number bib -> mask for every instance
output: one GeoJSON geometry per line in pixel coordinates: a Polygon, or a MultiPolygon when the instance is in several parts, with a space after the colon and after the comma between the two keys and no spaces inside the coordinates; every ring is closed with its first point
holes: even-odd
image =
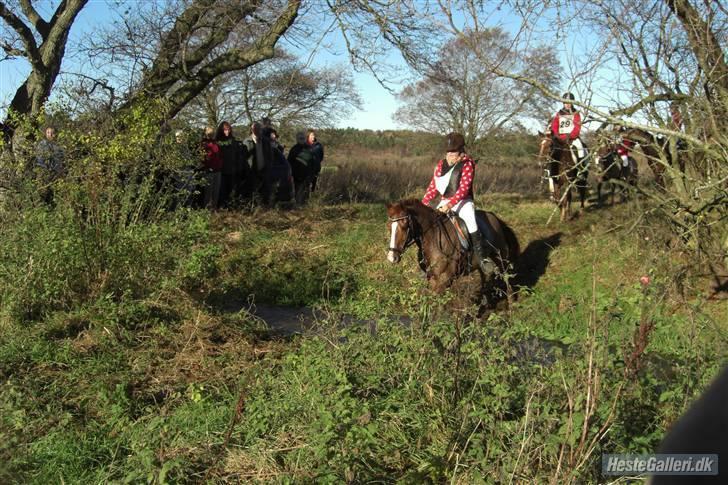
{"type": "Polygon", "coordinates": [[[571,133],[573,129],[574,125],[574,115],[559,115],[559,122],[558,133],[561,135],[567,135],[571,133]]]}

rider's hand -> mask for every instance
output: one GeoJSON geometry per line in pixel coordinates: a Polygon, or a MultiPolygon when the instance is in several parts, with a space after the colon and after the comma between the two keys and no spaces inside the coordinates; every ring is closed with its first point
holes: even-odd
{"type": "Polygon", "coordinates": [[[448,203],[448,204],[445,205],[438,208],[439,211],[445,213],[449,212],[452,209],[452,205],[448,203]]]}

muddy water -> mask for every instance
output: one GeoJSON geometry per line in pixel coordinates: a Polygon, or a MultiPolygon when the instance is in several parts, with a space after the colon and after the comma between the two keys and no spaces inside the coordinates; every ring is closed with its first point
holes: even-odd
{"type": "MultiPolygon", "coordinates": [[[[289,337],[295,335],[313,335],[320,331],[320,322],[327,322],[325,326],[330,328],[331,315],[308,307],[292,307],[269,305],[256,305],[251,307],[244,307],[247,311],[265,323],[272,337],[289,337]]],[[[533,336],[516,343],[514,361],[537,363],[543,365],[552,365],[557,358],[558,353],[568,353],[568,346],[560,342],[543,339],[533,336]]],[[[342,328],[353,326],[366,326],[372,338],[377,336],[377,321],[372,319],[362,319],[349,315],[344,315],[339,318],[337,327],[342,328]]],[[[412,323],[412,318],[402,316],[396,319],[404,326],[409,327],[412,323]]],[[[239,306],[230,306],[226,311],[238,311],[243,307],[239,306]]]]}
{"type": "Polygon", "coordinates": [[[323,318],[323,315],[317,315],[316,311],[307,307],[292,307],[261,305],[257,305],[251,309],[251,313],[258,318],[264,321],[272,334],[282,335],[286,336],[296,334],[302,334],[310,330],[315,326],[316,322],[323,318]]]}
{"type": "MultiPolygon", "coordinates": [[[[320,322],[331,322],[333,315],[307,307],[292,307],[268,305],[256,305],[247,310],[253,315],[264,322],[272,335],[287,336],[298,334],[316,333],[316,329],[320,322]]],[[[372,319],[362,319],[349,315],[343,315],[338,318],[337,327],[342,328],[353,326],[366,326],[372,336],[377,336],[377,321],[372,319]]],[[[407,317],[400,317],[396,319],[405,326],[409,326],[412,321],[407,317]]]]}

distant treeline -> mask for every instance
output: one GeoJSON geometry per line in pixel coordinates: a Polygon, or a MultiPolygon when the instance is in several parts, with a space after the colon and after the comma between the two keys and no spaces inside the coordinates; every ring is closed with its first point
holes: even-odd
{"type": "MultiPolygon", "coordinates": [[[[357,147],[361,147],[377,151],[393,151],[404,157],[414,157],[431,155],[436,156],[445,150],[445,141],[444,134],[437,134],[407,130],[364,130],[352,128],[319,129],[319,139],[331,150],[342,148],[353,149],[357,147]]],[[[538,135],[525,132],[502,132],[478,140],[474,146],[466,148],[471,155],[484,161],[496,161],[519,162],[534,159],[538,150],[538,135]]],[[[286,138],[291,135],[285,134],[286,138]]]]}

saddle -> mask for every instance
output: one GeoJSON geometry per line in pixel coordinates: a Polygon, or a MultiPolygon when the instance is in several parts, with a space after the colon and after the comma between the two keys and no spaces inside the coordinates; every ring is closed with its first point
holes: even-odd
{"type": "MultiPolygon", "coordinates": [[[[448,217],[453,224],[463,252],[468,252],[472,246],[471,238],[464,221],[459,216],[449,212],[448,217]]],[[[486,212],[481,210],[476,210],[476,222],[483,237],[483,243],[488,246],[495,247],[495,238],[493,233],[493,229],[487,219],[486,212]]]]}

